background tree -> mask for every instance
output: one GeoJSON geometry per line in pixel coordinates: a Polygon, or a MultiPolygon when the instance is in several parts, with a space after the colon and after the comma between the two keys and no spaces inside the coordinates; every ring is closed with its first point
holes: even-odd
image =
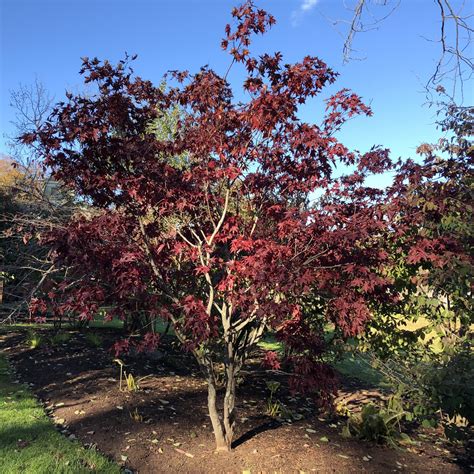
{"type": "Polygon", "coordinates": [[[72,195],[60,191],[58,182],[54,181],[42,166],[42,160],[35,142],[25,144],[17,137],[32,132],[42,127],[51,111],[52,100],[42,84],[37,79],[32,86],[20,85],[19,89],[11,92],[11,105],[14,111],[14,128],[17,136],[6,137],[10,156],[0,160],[0,250],[2,281],[4,288],[3,304],[0,309],[0,322],[11,322],[20,316],[25,318],[29,301],[40,289],[52,272],[59,272],[52,264],[47,247],[37,244],[42,232],[49,231],[69,219],[75,205],[72,195]]]}
{"type": "Polygon", "coordinates": [[[409,160],[403,164],[391,190],[391,203],[396,203],[399,229],[403,229],[403,235],[393,235],[391,274],[402,298],[398,308],[383,308],[369,323],[360,347],[372,354],[378,364],[393,383],[399,386],[407,402],[407,410],[421,421],[433,423],[440,418],[449,435],[453,434],[453,427],[472,423],[474,419],[473,394],[471,381],[474,373],[472,357],[472,344],[474,316],[472,296],[474,278],[473,231],[473,182],[473,107],[457,107],[450,103],[445,109],[445,115],[440,122],[440,129],[445,135],[437,143],[420,145],[418,152],[425,158],[421,164],[409,160]]]}

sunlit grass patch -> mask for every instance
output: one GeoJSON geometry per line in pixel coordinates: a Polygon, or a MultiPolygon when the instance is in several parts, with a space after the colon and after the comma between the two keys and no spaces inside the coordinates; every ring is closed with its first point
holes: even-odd
{"type": "Polygon", "coordinates": [[[25,474],[54,473],[68,474],[97,472],[104,473],[120,473],[119,467],[94,450],[89,450],[83,447],[79,442],[70,440],[55,430],[54,425],[44,412],[26,386],[12,382],[8,364],[5,357],[0,354],[0,472],[12,474],[19,473],[25,474]]]}

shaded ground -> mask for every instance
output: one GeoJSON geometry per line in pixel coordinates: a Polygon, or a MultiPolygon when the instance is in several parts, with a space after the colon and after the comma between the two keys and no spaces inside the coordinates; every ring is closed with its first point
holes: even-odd
{"type": "MultiPolygon", "coordinates": [[[[144,376],[138,392],[120,392],[118,388],[119,369],[108,349],[114,335],[104,336],[103,348],[90,347],[83,334],[75,334],[67,344],[56,348],[44,347],[29,350],[24,343],[25,335],[17,332],[4,335],[0,340],[0,350],[6,354],[16,369],[18,378],[28,383],[63,432],[77,436],[88,447],[96,447],[128,468],[140,473],[172,472],[201,473],[243,472],[383,472],[459,472],[468,471],[469,462],[462,452],[456,452],[455,447],[442,440],[440,434],[432,430],[419,433],[415,444],[398,449],[379,446],[340,436],[343,421],[326,420],[319,415],[310,399],[292,397],[282,390],[278,395],[294,419],[277,421],[263,415],[268,392],[262,374],[246,375],[239,389],[237,406],[239,423],[235,450],[229,454],[214,454],[212,432],[207,414],[206,386],[193,363],[187,356],[176,351],[167,341],[166,354],[157,353],[155,359],[124,359],[128,370],[138,379],[144,376]]],[[[365,399],[381,395],[375,392],[364,390],[353,381],[344,386],[341,396],[351,404],[358,404],[365,399]]]]}

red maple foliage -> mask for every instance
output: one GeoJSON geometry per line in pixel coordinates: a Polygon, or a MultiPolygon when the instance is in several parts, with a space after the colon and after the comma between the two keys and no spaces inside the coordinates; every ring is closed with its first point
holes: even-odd
{"type": "MultiPolygon", "coordinates": [[[[366,154],[348,150],[335,136],[346,120],[357,114],[371,115],[371,111],[353,92],[342,90],[326,100],[324,118],[320,124],[305,123],[298,115],[299,107],[335,81],[337,74],[318,58],[308,56],[296,64],[285,64],[280,53],[252,56],[250,49],[252,35],[265,33],[276,20],[249,2],[231,12],[236,25],[227,27],[222,47],[231,54],[231,62],[243,67],[247,74],[243,85],[248,101],[236,102],[229,82],[206,66],[197,73],[173,72],[168,77],[175,85],[166,89],[134,76],[127,59],[116,65],[84,57],[81,72],[97,92],[89,96],[68,94],[67,102],[58,104],[48,123],[32,138],[39,141],[51,173],[100,211],[95,216],[72,219],[69,226],[45,238],[55,251],[56,259],[71,267],[72,283],[63,282],[53,299],[57,311],[90,319],[103,304],[113,308],[111,316],[135,311],[170,320],[182,345],[194,354],[208,381],[210,413],[218,450],[231,449],[235,420],[236,377],[249,354],[267,330],[275,331],[288,349],[286,360],[278,361],[275,354],[266,355],[266,362],[276,369],[283,363],[294,371],[290,383],[293,390],[315,393],[322,401],[330,398],[336,388],[335,372],[322,361],[325,345],[320,325],[314,324],[314,317],[323,315],[347,337],[361,332],[374,304],[395,302],[398,296],[382,270],[389,258],[380,237],[393,230],[385,211],[385,192],[364,185],[366,175],[385,171],[392,166],[386,149],[374,148],[366,154]],[[175,130],[160,138],[149,128],[178,107],[181,114],[175,130]],[[218,415],[216,396],[216,371],[219,363],[224,363],[226,383],[222,422],[218,415]],[[352,170],[344,175],[335,172],[337,166],[352,170]],[[321,197],[312,204],[317,192],[321,197]]],[[[148,334],[144,346],[156,344],[158,339],[148,334]]],[[[117,348],[128,350],[131,342],[123,340],[117,348]]]]}

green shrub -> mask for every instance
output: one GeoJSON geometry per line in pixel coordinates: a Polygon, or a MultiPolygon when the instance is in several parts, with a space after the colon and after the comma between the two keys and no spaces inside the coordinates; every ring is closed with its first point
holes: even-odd
{"type": "Polygon", "coordinates": [[[386,406],[378,406],[370,403],[364,406],[360,414],[356,415],[350,415],[348,421],[347,425],[343,431],[343,435],[348,436],[356,436],[360,438],[381,443],[384,442],[395,443],[395,440],[403,437],[400,423],[406,414],[404,410],[402,401],[398,393],[389,398],[386,406]]]}
{"type": "Polygon", "coordinates": [[[474,359],[470,345],[467,340],[463,345],[445,349],[442,354],[435,363],[425,364],[424,370],[420,375],[421,398],[426,400],[426,404],[439,411],[440,417],[448,437],[454,437],[460,431],[456,428],[465,428],[474,424],[474,359]]]}
{"type": "Polygon", "coordinates": [[[446,338],[442,338],[436,344],[436,352],[424,349],[422,357],[414,357],[412,353],[406,353],[405,358],[394,356],[386,360],[373,356],[376,366],[392,382],[404,403],[405,418],[409,421],[415,421],[425,427],[433,427],[440,423],[443,427],[447,436],[451,438],[464,437],[464,433],[474,422],[474,360],[469,339],[461,340],[446,338]]]}

